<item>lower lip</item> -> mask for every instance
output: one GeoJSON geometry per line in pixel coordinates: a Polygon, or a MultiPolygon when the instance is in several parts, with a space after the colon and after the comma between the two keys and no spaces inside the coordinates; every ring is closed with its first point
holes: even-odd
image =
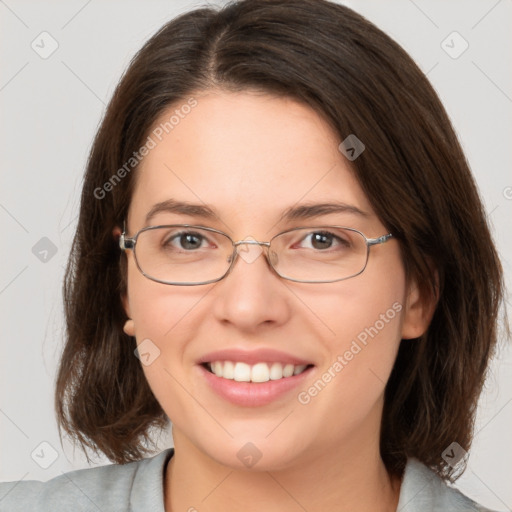
{"type": "Polygon", "coordinates": [[[271,380],[262,383],[240,382],[234,380],[221,378],[210,372],[204,366],[200,365],[198,367],[209,385],[219,396],[232,403],[239,406],[251,407],[264,406],[276,400],[301,384],[313,370],[314,366],[308,368],[300,374],[276,380],[271,380]]]}

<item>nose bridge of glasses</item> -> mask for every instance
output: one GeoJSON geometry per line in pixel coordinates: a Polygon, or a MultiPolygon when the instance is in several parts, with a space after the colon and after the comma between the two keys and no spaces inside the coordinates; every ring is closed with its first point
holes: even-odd
{"type": "Polygon", "coordinates": [[[246,263],[253,263],[261,255],[263,251],[263,247],[270,248],[270,242],[262,242],[258,241],[251,237],[247,237],[246,239],[233,242],[236,252],[246,263]]]}
{"type": "Polygon", "coordinates": [[[252,245],[265,246],[269,247],[270,246],[270,242],[264,242],[258,241],[252,238],[248,237],[248,238],[234,242],[233,243],[234,246],[237,247],[240,245],[247,244],[252,245]]]}

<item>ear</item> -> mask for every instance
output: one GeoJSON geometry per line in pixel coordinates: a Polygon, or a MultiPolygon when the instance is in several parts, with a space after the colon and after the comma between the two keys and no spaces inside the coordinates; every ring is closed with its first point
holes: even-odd
{"type": "Polygon", "coordinates": [[[411,279],[408,288],[403,317],[402,330],[401,335],[402,339],[411,339],[418,338],[426,332],[430,324],[439,298],[438,294],[439,288],[439,280],[437,271],[433,270],[435,282],[435,290],[426,297],[421,295],[417,283],[415,279],[411,279]]]}
{"type": "Polygon", "coordinates": [[[135,325],[134,320],[130,319],[128,319],[125,323],[123,327],[123,331],[126,332],[124,333],[130,336],[135,336],[135,325]]]}
{"type": "Polygon", "coordinates": [[[123,308],[128,318],[123,326],[123,330],[127,335],[131,336],[135,336],[135,325],[134,321],[131,317],[130,305],[128,299],[127,294],[121,294],[121,300],[123,308]]]}
{"type": "MultiPolygon", "coordinates": [[[[123,327],[123,331],[130,336],[135,336],[135,326],[134,322],[131,318],[131,313],[127,293],[121,294],[121,300],[123,308],[128,318],[123,327]]],[[[115,240],[118,241],[120,236],[122,232],[120,227],[117,226],[113,229],[112,234],[115,240]]]]}
{"type": "Polygon", "coordinates": [[[121,300],[123,308],[128,318],[131,318],[131,314],[130,307],[127,295],[126,293],[121,295],[121,300]]]}

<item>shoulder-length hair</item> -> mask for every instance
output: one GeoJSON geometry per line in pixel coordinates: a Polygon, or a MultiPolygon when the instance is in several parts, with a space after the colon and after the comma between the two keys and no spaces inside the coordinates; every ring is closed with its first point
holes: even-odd
{"type": "Polygon", "coordinates": [[[112,233],[127,215],[134,184],[134,152],[144,144],[155,122],[170,105],[185,104],[194,92],[217,88],[229,91],[256,90],[289,97],[309,105],[329,123],[341,141],[354,133],[367,148],[350,166],[382,223],[398,239],[408,278],[415,278],[425,298],[439,297],[428,332],[416,340],[403,340],[386,389],[381,429],[380,453],[390,473],[401,474],[408,457],[416,457],[446,479],[452,479],[454,471],[442,458],[443,451],[454,441],[468,450],[472,439],[476,406],[496,344],[498,316],[502,295],[502,272],[479,195],[466,160],[446,112],[424,74],[401,47],[371,23],[347,7],[323,0],[249,0],[232,2],[221,8],[200,8],[184,14],[164,25],[135,55],[113,95],[93,143],[84,178],[79,217],[63,287],[66,322],[66,341],[57,376],[55,401],[61,439],[63,430],[83,448],[104,453],[111,461],[122,463],[143,458],[152,442],[151,430],[166,427],[170,422],[149,387],[138,359],[134,355],[135,339],[124,334],[122,327],[127,318],[120,298],[126,291],[126,260],[112,233]],[[434,284],[433,267],[438,271],[438,284],[434,284]]]}

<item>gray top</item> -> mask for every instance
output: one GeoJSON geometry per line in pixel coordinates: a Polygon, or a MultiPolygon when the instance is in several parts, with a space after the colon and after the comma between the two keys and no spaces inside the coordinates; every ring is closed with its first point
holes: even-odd
{"type": "MultiPolygon", "coordinates": [[[[111,464],[99,467],[82,469],[62,474],[46,482],[26,481],[0,483],[0,512],[70,512],[165,512],[163,487],[165,468],[174,451],[172,447],[153,457],[122,465],[111,464]]],[[[407,463],[402,482],[397,512],[453,512],[457,511],[492,512],[488,509],[480,506],[454,488],[448,485],[431,470],[416,459],[410,458],[407,463]]]]}

